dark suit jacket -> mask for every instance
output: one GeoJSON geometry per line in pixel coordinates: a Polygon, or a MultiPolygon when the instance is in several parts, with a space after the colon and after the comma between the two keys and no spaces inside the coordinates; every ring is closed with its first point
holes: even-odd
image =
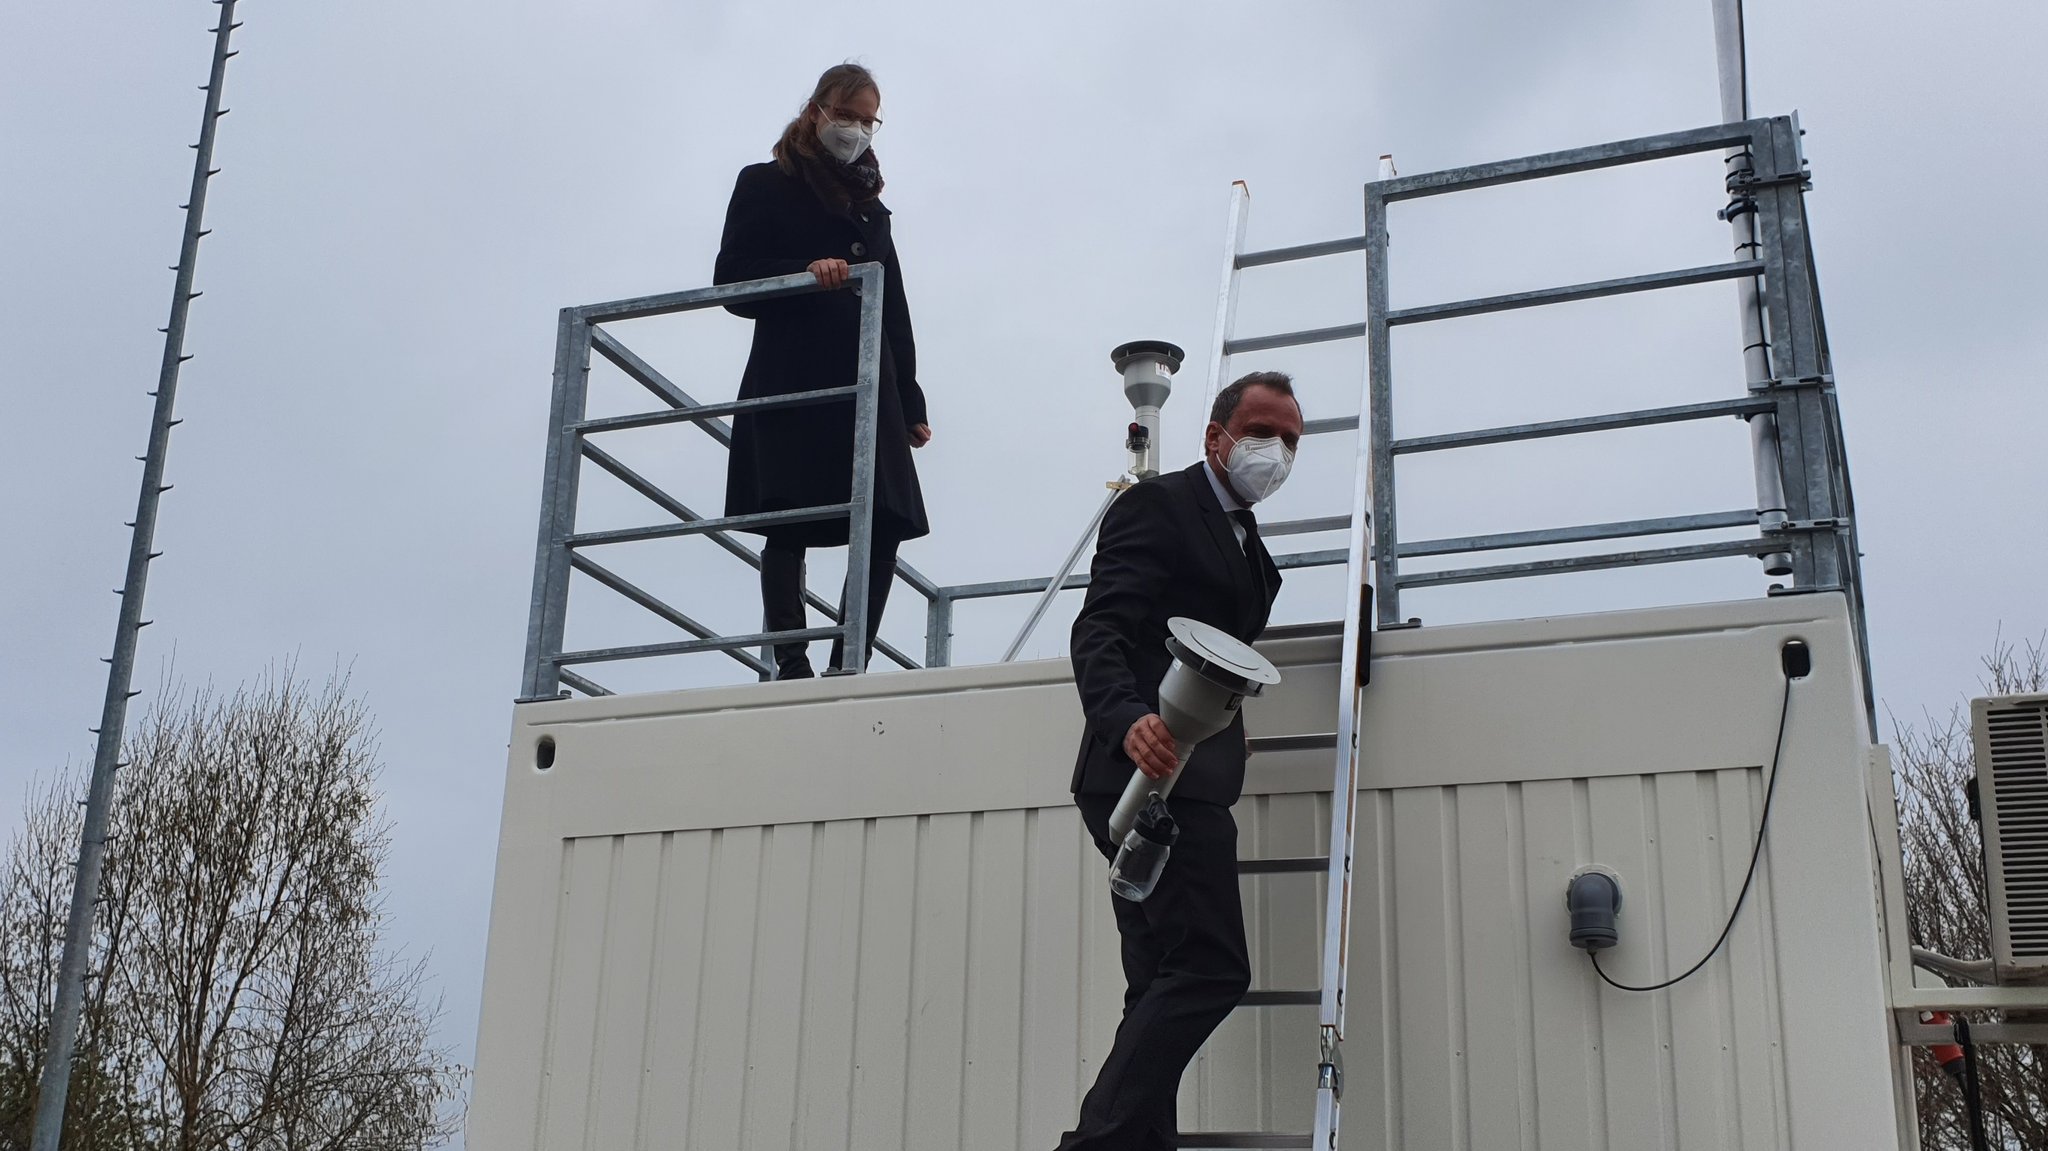
{"type": "MultiPolygon", "coordinates": [[[[837,257],[854,264],[876,260],[885,267],[874,505],[876,534],[901,541],[929,533],[926,512],[907,429],[929,421],[925,396],[918,382],[915,343],[888,209],[878,200],[845,208],[828,208],[804,180],[770,161],[741,169],[728,210],[713,280],[720,284],[801,273],[815,260],[837,257]]],[[[846,400],[735,416],[729,457],[725,514],[731,516],[847,502],[851,488],[854,404],[846,400]]],[[[856,379],[860,301],[852,287],[839,290],[731,306],[728,310],[755,320],[752,347],[739,390],[742,399],[852,385],[856,379]]],[[[775,527],[764,534],[793,543],[823,546],[847,543],[847,519],[775,527]]]]}
{"type": "MultiPolygon", "coordinates": [[[[1140,483],[1115,500],[1103,522],[1085,601],[1071,632],[1071,652],[1086,724],[1072,783],[1075,794],[1120,794],[1136,767],[1122,749],[1124,736],[1135,721],[1156,710],[1158,687],[1172,660],[1165,646],[1170,617],[1185,616],[1220,628],[1249,643],[1263,631],[1282,579],[1269,554],[1255,536],[1248,540],[1250,559],[1235,539],[1231,522],[1202,471],[1207,462],[1140,483]],[[1263,571],[1266,595],[1259,596],[1252,563],[1263,571]]],[[[1174,797],[1230,805],[1241,794],[1246,758],[1242,715],[1222,732],[1198,746],[1175,787],[1174,797]]]]}

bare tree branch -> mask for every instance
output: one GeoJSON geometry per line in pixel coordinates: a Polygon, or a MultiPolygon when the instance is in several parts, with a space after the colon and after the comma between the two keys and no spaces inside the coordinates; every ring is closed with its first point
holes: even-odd
{"type": "MultiPolygon", "coordinates": [[[[1925,712],[1916,726],[1892,717],[1897,766],[1895,777],[1911,937],[1915,944],[1951,956],[1972,958],[1991,954],[1985,867],[1980,830],[1970,815],[1966,795],[1976,770],[1968,710],[1960,704],[1941,717],[1925,712]]],[[[1990,1137],[1998,1147],[2015,1149],[2048,1148],[2048,1060],[2042,1048],[2013,1045],[1983,1045],[1978,1049],[1979,1077],[1990,1137]]],[[[1923,1147],[1930,1151],[1967,1151],[1969,1143],[1960,1091],[1924,1050],[1916,1056],[1916,1091],[1923,1147]]],[[[2048,691],[2048,653],[2040,639],[2015,646],[2000,635],[1985,658],[1980,688],[1989,695],[2048,691]]]]}
{"type": "MultiPolygon", "coordinates": [[[[102,893],[105,904],[65,1141],[71,1151],[418,1151],[451,1138],[464,1072],[433,1039],[441,1005],[427,997],[425,963],[399,964],[379,943],[386,921],[379,894],[389,835],[378,809],[376,746],[369,718],[338,677],[320,688],[297,681],[287,669],[231,695],[171,690],[131,735],[102,893]]],[[[25,823],[0,870],[0,1151],[24,1145],[66,908],[69,852],[77,837],[76,782],[67,776],[29,798],[25,823]]]]}

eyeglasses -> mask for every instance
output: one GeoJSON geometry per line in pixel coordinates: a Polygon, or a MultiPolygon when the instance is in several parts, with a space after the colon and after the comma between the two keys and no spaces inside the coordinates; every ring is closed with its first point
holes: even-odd
{"type": "Polygon", "coordinates": [[[871,133],[878,131],[884,122],[878,117],[866,117],[858,116],[850,110],[836,105],[818,105],[821,111],[830,119],[834,121],[858,124],[871,133]]]}

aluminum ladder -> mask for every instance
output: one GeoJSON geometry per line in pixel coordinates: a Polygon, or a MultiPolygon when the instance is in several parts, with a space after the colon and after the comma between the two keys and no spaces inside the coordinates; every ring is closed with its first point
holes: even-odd
{"type": "MultiPolygon", "coordinates": [[[[1274,557],[1282,569],[1345,565],[1347,572],[1335,730],[1331,733],[1253,737],[1251,754],[1321,749],[1334,751],[1328,855],[1240,860],[1240,875],[1321,874],[1327,878],[1319,988],[1310,990],[1252,990],[1240,1002],[1240,1008],[1317,1005],[1320,1055],[1316,1070],[1314,1124],[1311,1132],[1187,1132],[1178,1136],[1177,1147],[1211,1149],[1312,1148],[1336,1151],[1344,1076],[1342,1055],[1352,902],[1352,867],[1359,781],[1357,716],[1368,669],[1370,632],[1373,627],[1371,529],[1374,473],[1368,437],[1360,436],[1350,515],[1261,524],[1263,537],[1347,530],[1347,547],[1274,557]]],[[[1366,324],[1240,339],[1234,331],[1242,268],[1367,250],[1364,236],[1280,249],[1246,252],[1244,242],[1250,207],[1248,187],[1241,180],[1232,186],[1223,275],[1208,380],[1209,401],[1228,383],[1232,357],[1240,353],[1365,336],[1366,324]]],[[[1371,393],[1368,381],[1362,388],[1359,414],[1308,421],[1306,436],[1355,431],[1365,423],[1371,393]]],[[[1270,629],[1267,635],[1329,633],[1328,624],[1270,629]]],[[[1391,161],[1382,157],[1381,178],[1393,175],[1391,161]]]]}

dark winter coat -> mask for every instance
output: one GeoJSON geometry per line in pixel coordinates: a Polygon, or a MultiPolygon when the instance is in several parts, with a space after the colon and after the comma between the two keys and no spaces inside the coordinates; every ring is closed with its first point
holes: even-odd
{"type": "MultiPolygon", "coordinates": [[[[879,260],[885,271],[873,519],[877,535],[902,540],[928,535],[929,526],[909,440],[909,428],[928,422],[925,398],[918,384],[911,322],[886,206],[874,199],[842,211],[828,208],[805,181],[770,162],[742,168],[729,206],[714,278],[720,284],[801,273],[816,259],[839,258],[854,264],[879,260]]],[[[735,416],[729,457],[725,514],[733,516],[846,502],[851,494],[854,403],[849,400],[735,416]]],[[[860,300],[857,286],[729,307],[733,313],[756,320],[752,346],[738,395],[751,398],[850,385],[856,381],[860,300]]],[[[840,518],[764,529],[770,539],[811,546],[845,545],[848,520],[840,518]]]]}

